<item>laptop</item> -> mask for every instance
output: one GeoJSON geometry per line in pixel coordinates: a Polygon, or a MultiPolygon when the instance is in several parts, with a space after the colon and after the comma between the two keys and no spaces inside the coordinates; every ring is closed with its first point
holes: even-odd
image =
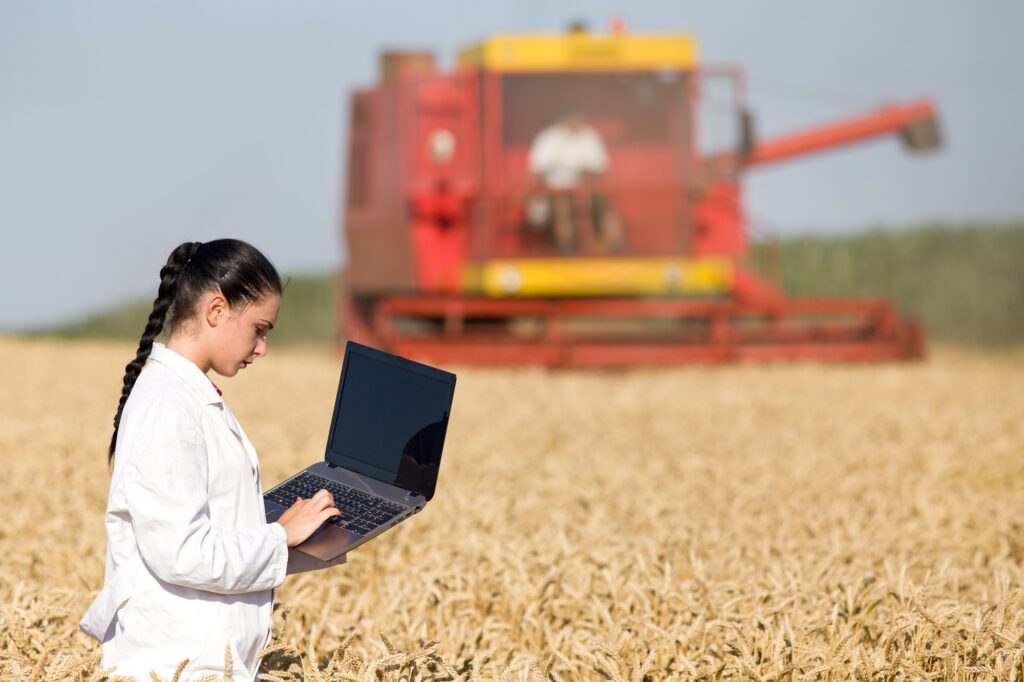
{"type": "Polygon", "coordinates": [[[327,562],[359,546],[420,511],[434,494],[457,376],[448,372],[350,341],[346,345],[339,385],[323,461],[312,465],[264,493],[267,523],[275,521],[298,497],[308,498],[324,487],[331,492],[341,515],[332,517],[295,549],[327,562]]]}

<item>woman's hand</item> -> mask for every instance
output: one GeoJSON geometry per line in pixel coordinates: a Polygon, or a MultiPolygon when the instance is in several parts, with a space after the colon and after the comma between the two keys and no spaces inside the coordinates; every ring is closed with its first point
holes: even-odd
{"type": "Polygon", "coordinates": [[[306,499],[297,496],[295,503],[276,520],[285,529],[287,536],[287,547],[293,547],[305,541],[326,519],[342,514],[336,507],[335,509],[332,495],[326,489],[321,489],[310,498],[306,499]]]}

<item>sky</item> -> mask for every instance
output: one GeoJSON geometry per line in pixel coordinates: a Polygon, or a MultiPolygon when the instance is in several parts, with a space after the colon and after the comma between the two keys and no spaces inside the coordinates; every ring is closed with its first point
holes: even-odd
{"type": "Polygon", "coordinates": [[[378,52],[391,48],[431,49],[443,68],[452,65],[457,49],[499,32],[558,31],[578,18],[603,31],[613,16],[624,15],[632,32],[691,32],[699,42],[702,63],[741,64],[749,80],[749,99],[763,138],[869,110],[883,103],[930,96],[938,106],[946,146],[935,155],[910,156],[893,137],[752,171],[745,177],[745,203],[755,230],[762,234],[841,233],[879,226],[897,229],[930,221],[1010,221],[1024,217],[1024,125],[1024,54],[1019,35],[1024,19],[1024,3],[1012,1],[864,0],[856,2],[713,0],[436,2],[271,0],[203,2],[0,0],[0,304],[0,330],[19,330],[74,319],[121,302],[155,295],[158,270],[178,242],[232,236],[251,241],[287,273],[331,270],[344,262],[345,252],[339,225],[348,93],[376,81],[378,52]]]}

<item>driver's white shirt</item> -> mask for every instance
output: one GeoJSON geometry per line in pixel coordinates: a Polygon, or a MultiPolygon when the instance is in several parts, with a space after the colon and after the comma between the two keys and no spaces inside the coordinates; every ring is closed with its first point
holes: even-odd
{"type": "Polygon", "coordinates": [[[154,344],[150,362],[142,371],[126,403],[121,420],[105,518],[108,543],[105,579],[102,591],[81,621],[80,629],[103,643],[102,668],[114,668],[115,673],[149,680],[151,671],[170,679],[181,660],[190,659],[181,679],[224,672],[226,646],[230,646],[234,680],[253,680],[257,672],[257,654],[270,640],[273,588],[282,583],[289,568],[285,529],[277,523],[266,524],[257,452],[211,381],[195,364],[160,344],[154,344]]]}
{"type": "Polygon", "coordinates": [[[604,144],[599,134],[589,126],[581,125],[574,130],[562,123],[556,123],[542,130],[533,141],[529,153],[529,167],[532,172],[541,176],[549,187],[560,189],[568,189],[578,184],[584,173],[600,174],[605,171],[608,163],[607,155],[604,144]]]}

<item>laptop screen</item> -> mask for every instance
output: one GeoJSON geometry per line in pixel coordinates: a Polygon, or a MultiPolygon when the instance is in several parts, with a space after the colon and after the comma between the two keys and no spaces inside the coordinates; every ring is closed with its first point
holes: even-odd
{"type": "Polygon", "coordinates": [[[351,342],[347,346],[326,456],[328,462],[424,495],[428,499],[433,496],[454,389],[456,375],[351,342]]]}

